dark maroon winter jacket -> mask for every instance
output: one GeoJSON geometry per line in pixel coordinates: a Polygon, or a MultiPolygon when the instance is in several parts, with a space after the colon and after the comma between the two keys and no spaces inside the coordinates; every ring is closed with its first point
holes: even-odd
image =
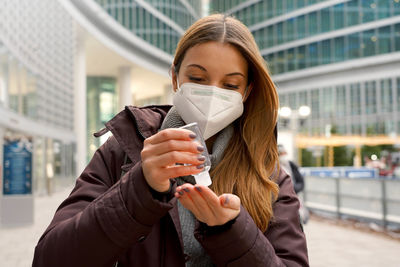
{"type": "MultiPolygon", "coordinates": [[[[170,106],[154,106],[145,108],[128,107],[106,124],[106,128],[112,132],[113,136],[97,150],[90,162],[78,179],[72,193],[59,207],[51,223],[40,239],[36,247],[33,263],[34,267],[44,267],[113,266],[117,261],[119,266],[130,266],[151,267],[155,266],[174,267],[184,266],[190,255],[184,255],[181,229],[177,206],[177,199],[173,196],[176,186],[174,181],[170,195],[155,194],[146,182],[142,171],[140,155],[143,145],[143,140],[157,132],[170,106]],[[129,157],[131,163],[124,165],[124,155],[129,157]],[[127,171],[120,179],[122,170],[127,171]]],[[[282,172],[278,180],[280,191],[277,201],[273,204],[274,218],[265,233],[259,230],[246,210],[242,207],[237,219],[222,227],[211,227],[198,223],[194,235],[204,248],[216,266],[308,266],[306,240],[300,224],[298,212],[299,204],[290,177],[282,172]]]]}

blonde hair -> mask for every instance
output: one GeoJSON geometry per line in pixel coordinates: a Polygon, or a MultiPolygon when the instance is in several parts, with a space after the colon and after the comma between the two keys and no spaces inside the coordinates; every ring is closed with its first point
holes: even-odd
{"type": "Polygon", "coordinates": [[[271,79],[266,66],[252,35],[245,25],[236,19],[219,14],[215,14],[203,18],[194,23],[186,32],[178,43],[173,64],[177,73],[187,50],[198,44],[213,41],[228,43],[236,47],[247,61],[249,68],[248,78],[253,87],[244,105],[244,114],[234,123],[235,133],[225,151],[223,159],[211,173],[213,180],[212,188],[216,194],[233,193],[239,196],[242,204],[252,217],[256,224],[262,231],[266,230],[273,215],[272,205],[278,194],[279,188],[275,181],[278,175],[278,157],[275,128],[277,120],[277,112],[279,101],[275,86],[271,79]]]}

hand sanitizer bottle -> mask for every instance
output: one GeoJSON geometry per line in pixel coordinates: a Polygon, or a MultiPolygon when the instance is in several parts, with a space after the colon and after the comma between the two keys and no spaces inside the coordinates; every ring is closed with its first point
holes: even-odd
{"type": "Polygon", "coordinates": [[[191,131],[196,134],[196,138],[195,140],[200,143],[200,145],[204,147],[204,151],[200,154],[205,157],[204,165],[204,169],[202,172],[193,175],[196,181],[196,184],[207,186],[211,185],[212,183],[209,173],[209,171],[211,167],[211,163],[206,144],[205,143],[203,136],[197,123],[195,122],[194,122],[181,127],[179,128],[187,129],[191,131]]]}

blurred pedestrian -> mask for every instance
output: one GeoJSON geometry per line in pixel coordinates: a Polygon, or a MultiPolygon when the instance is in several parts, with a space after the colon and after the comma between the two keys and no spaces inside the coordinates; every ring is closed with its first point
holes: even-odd
{"type": "Polygon", "coordinates": [[[304,190],[304,178],[300,172],[299,171],[298,167],[294,162],[290,160],[287,152],[284,146],[280,144],[278,146],[278,150],[280,166],[287,172],[292,179],[294,190],[296,194],[304,190]]]}
{"type": "MultiPolygon", "coordinates": [[[[282,144],[278,144],[278,150],[280,166],[291,178],[293,184],[293,188],[296,194],[298,194],[304,190],[305,183],[303,175],[300,172],[297,165],[292,161],[290,160],[287,152],[285,148],[282,144]]],[[[306,224],[308,222],[310,214],[301,197],[299,197],[300,205],[299,209],[299,213],[302,224],[306,224]]]]}
{"type": "Polygon", "coordinates": [[[172,83],[174,90],[174,106],[128,107],[105,125],[113,134],[104,145],[99,148],[78,180],[70,196],[61,204],[48,228],[40,239],[35,251],[33,266],[112,266],[115,262],[120,266],[308,266],[307,247],[297,214],[299,203],[296,195],[291,188],[290,177],[283,172],[277,172],[278,158],[276,135],[278,96],[253,37],[247,27],[234,18],[216,14],[201,19],[188,29],[178,44],[172,68],[172,83]],[[202,171],[204,158],[199,154],[205,149],[192,140],[196,137],[191,131],[176,128],[195,121],[199,123],[211,155],[212,166],[211,171],[212,183],[211,187],[195,184],[192,175],[202,171]]]}

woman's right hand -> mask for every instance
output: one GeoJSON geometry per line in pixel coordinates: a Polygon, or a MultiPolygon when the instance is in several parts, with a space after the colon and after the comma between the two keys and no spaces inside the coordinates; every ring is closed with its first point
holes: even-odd
{"type": "Polygon", "coordinates": [[[202,171],[204,167],[203,164],[205,157],[200,154],[204,149],[200,144],[195,141],[194,142],[195,134],[188,130],[176,128],[170,128],[161,131],[145,140],[143,150],[141,151],[142,167],[144,176],[147,182],[155,191],[162,192],[168,191],[170,187],[170,179],[182,176],[196,174],[202,171]],[[186,164],[192,164],[189,166],[186,164]]]}

